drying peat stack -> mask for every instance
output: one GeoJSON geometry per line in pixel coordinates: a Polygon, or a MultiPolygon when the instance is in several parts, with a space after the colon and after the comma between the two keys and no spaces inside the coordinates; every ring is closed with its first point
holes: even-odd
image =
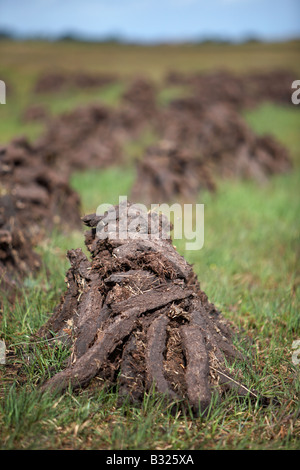
{"type": "Polygon", "coordinates": [[[226,70],[220,70],[206,73],[184,74],[177,72],[170,72],[166,78],[166,85],[171,85],[175,86],[182,85],[186,87],[191,92],[192,96],[196,99],[197,103],[203,106],[209,106],[216,103],[222,103],[229,104],[237,108],[241,108],[245,106],[245,86],[242,78],[226,70]]]}
{"type": "Polygon", "coordinates": [[[236,360],[243,359],[232,343],[232,329],[201,289],[191,266],[177,253],[168,235],[169,223],[154,212],[149,213],[143,212],[133,205],[121,203],[118,207],[113,207],[102,216],[91,215],[83,218],[84,223],[91,228],[86,235],[86,245],[91,255],[89,260],[80,249],[68,251],[71,266],[67,274],[67,289],[54,313],[47,323],[39,332],[40,337],[63,342],[70,347],[69,361],[65,368],[41,385],[43,391],[64,391],[70,386],[74,389],[90,386],[117,385],[120,396],[138,402],[142,400],[145,391],[155,390],[172,401],[189,403],[195,412],[205,411],[210,404],[213,392],[219,392],[220,396],[227,391],[235,390],[238,395],[257,395],[247,390],[236,368],[236,360]],[[148,227],[157,227],[152,232],[148,227]]]}
{"type": "Polygon", "coordinates": [[[24,111],[21,118],[23,123],[32,122],[39,122],[43,121],[43,122],[47,121],[50,117],[49,112],[45,106],[41,104],[35,104],[28,106],[24,111]]]}
{"type": "Polygon", "coordinates": [[[80,205],[79,197],[76,192],[71,189],[67,177],[55,171],[42,157],[37,148],[33,146],[24,138],[16,138],[5,147],[0,149],[0,163],[1,187],[3,192],[10,194],[15,201],[15,205],[18,211],[18,217],[22,224],[20,225],[30,227],[32,236],[36,232],[39,236],[43,230],[52,230],[55,225],[59,225],[63,228],[78,228],[80,223],[79,207],[80,205]]]}
{"type": "Polygon", "coordinates": [[[97,88],[114,83],[119,79],[116,75],[108,74],[95,74],[79,72],[68,73],[56,71],[58,72],[43,72],[38,78],[35,84],[34,91],[35,93],[40,94],[54,93],[72,89],[84,89],[97,88]]]}
{"type": "Polygon", "coordinates": [[[129,86],[122,96],[122,100],[124,105],[130,106],[139,112],[140,119],[144,121],[147,120],[149,121],[156,116],[158,110],[157,107],[157,89],[155,85],[151,80],[144,78],[135,78],[129,86]]]}
{"type": "Polygon", "coordinates": [[[56,226],[63,230],[67,228],[78,228],[80,223],[79,206],[79,197],[70,187],[66,178],[58,174],[42,161],[41,157],[25,138],[17,138],[5,147],[0,148],[0,279],[1,287],[15,284],[14,280],[19,279],[23,276],[33,272],[40,266],[39,258],[34,252],[34,247],[39,240],[56,226]]]}
{"type": "Polygon", "coordinates": [[[21,224],[18,215],[18,209],[16,205],[16,201],[11,194],[5,194],[0,196],[0,291],[7,292],[13,299],[13,295],[20,285],[20,280],[30,273],[34,273],[40,268],[41,262],[40,258],[34,251],[32,242],[29,231],[21,224]]]}
{"type": "Polygon", "coordinates": [[[106,107],[98,105],[88,105],[60,115],[50,121],[43,136],[38,140],[37,145],[47,162],[61,171],[68,174],[72,171],[80,169],[91,168],[100,168],[120,161],[121,153],[120,144],[113,133],[113,111],[106,107]]]}
{"type": "Polygon", "coordinates": [[[295,75],[287,70],[277,69],[269,72],[254,72],[243,75],[238,75],[233,73],[228,70],[220,70],[206,73],[184,74],[176,72],[171,72],[167,75],[165,83],[168,85],[182,85],[186,86],[201,104],[205,106],[215,104],[228,104],[240,110],[246,108],[256,106],[264,102],[272,102],[285,105],[291,105],[291,84],[295,79],[295,75]]]}
{"type": "Polygon", "coordinates": [[[252,178],[259,181],[263,181],[272,174],[288,171],[291,167],[291,162],[286,148],[271,136],[257,136],[246,123],[241,115],[232,106],[221,104],[203,107],[196,102],[192,103],[188,99],[173,102],[168,109],[161,125],[162,138],[176,142],[178,146],[192,149],[200,155],[201,160],[216,174],[226,177],[252,178]]]}
{"type": "Polygon", "coordinates": [[[68,174],[75,170],[102,168],[121,163],[123,158],[123,152],[122,147],[124,143],[137,134],[141,128],[140,112],[132,106],[115,109],[97,104],[84,106],[63,114],[50,120],[44,134],[38,141],[36,145],[47,162],[62,172],[68,174]]]}
{"type": "Polygon", "coordinates": [[[248,75],[247,73],[243,78],[245,88],[246,100],[245,104],[249,107],[257,105],[264,102],[271,102],[283,105],[292,105],[291,98],[291,86],[295,78],[295,74],[291,71],[283,69],[275,69],[267,73],[258,71],[248,75]]]}
{"type": "MultiPolygon", "coordinates": [[[[151,120],[156,117],[158,111],[156,105],[156,89],[150,80],[138,79],[132,81],[122,97],[121,107],[114,108],[98,104],[91,104],[82,106],[53,118],[45,119],[44,110],[39,106],[34,106],[25,111],[23,120],[33,120],[37,118],[47,120],[45,132],[36,143],[38,151],[48,163],[59,171],[68,174],[75,170],[102,168],[121,163],[123,159],[123,151],[124,143],[138,136],[145,126],[151,125],[151,120]]],[[[65,76],[60,74],[45,75],[37,90],[66,86],[65,82],[69,83],[65,76]]],[[[74,75],[71,82],[88,81],[88,76],[74,75]]],[[[106,77],[107,83],[110,77],[106,77]]],[[[104,83],[105,78],[101,77],[104,83]]]]}
{"type": "Polygon", "coordinates": [[[131,192],[131,201],[147,204],[156,203],[163,203],[167,201],[177,201],[186,202],[195,200],[200,190],[207,189],[211,191],[215,191],[215,183],[211,173],[205,164],[201,160],[200,155],[191,149],[174,145],[169,141],[161,141],[156,145],[150,146],[147,150],[142,160],[137,163],[137,176],[131,192]]]}

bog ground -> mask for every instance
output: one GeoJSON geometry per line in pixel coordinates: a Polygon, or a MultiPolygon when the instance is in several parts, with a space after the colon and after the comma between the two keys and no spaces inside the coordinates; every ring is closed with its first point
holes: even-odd
{"type": "MultiPolygon", "coordinates": [[[[0,335],[7,345],[7,363],[0,367],[0,447],[7,449],[298,449],[300,432],[299,383],[299,365],[292,361],[293,342],[300,339],[299,300],[299,244],[300,108],[286,102],[284,93],[279,97],[284,75],[279,75],[278,88],[274,70],[288,70],[289,76],[299,79],[299,43],[270,44],[170,46],[145,47],[64,42],[58,43],[0,41],[0,76],[7,84],[7,104],[0,107],[0,142],[2,149],[0,190],[2,217],[11,213],[10,194],[23,218],[15,218],[12,242],[7,242],[7,225],[1,225],[0,261],[6,264],[5,290],[1,290],[0,335]],[[169,408],[159,394],[139,390],[139,402],[119,401],[119,384],[109,389],[95,385],[77,390],[67,389],[64,394],[41,393],[40,385],[65,370],[70,351],[58,342],[53,346],[36,334],[48,322],[66,290],[65,277],[70,265],[66,251],[79,248],[89,257],[84,241],[85,228],[78,217],[93,213],[100,203],[118,204],[120,195],[157,202],[188,199],[205,204],[205,242],[201,251],[186,251],[185,240],[176,240],[177,251],[191,264],[203,291],[227,320],[241,331],[232,341],[246,359],[238,367],[245,389],[269,398],[270,404],[265,407],[250,394],[238,399],[232,390],[220,401],[212,399],[205,415],[195,416],[191,410],[169,408]],[[196,72],[210,73],[216,90],[205,94],[203,81],[190,77],[196,72]],[[250,93],[246,78],[256,74],[256,95],[250,93]],[[207,123],[199,138],[199,122],[207,123]],[[242,84],[231,75],[244,77],[242,84]],[[262,100],[258,91],[269,97],[262,100]],[[101,75],[104,82],[95,80],[101,75]]],[[[119,357],[115,354],[112,364],[118,369],[119,357]]],[[[171,365],[169,346],[164,360],[171,365]]],[[[170,374],[168,384],[175,384],[170,374]]]]}

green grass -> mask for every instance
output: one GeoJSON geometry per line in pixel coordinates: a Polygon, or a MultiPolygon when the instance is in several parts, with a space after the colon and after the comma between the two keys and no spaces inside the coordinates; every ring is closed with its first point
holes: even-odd
{"type": "MultiPolygon", "coordinates": [[[[299,233],[300,123],[299,110],[267,104],[244,114],[250,125],[259,134],[270,132],[289,147],[295,166],[291,173],[274,177],[263,185],[242,181],[221,181],[216,194],[200,193],[198,203],[205,203],[205,242],[201,251],[185,251],[185,240],[176,240],[177,250],[193,264],[203,289],[226,317],[242,330],[242,339],[247,335],[253,343],[252,369],[241,364],[247,385],[270,397],[277,397],[281,405],[264,408],[246,399],[240,402],[231,394],[221,403],[214,403],[207,417],[193,418],[189,415],[172,414],[155,394],[146,394],[142,406],[118,405],[116,391],[103,389],[85,390],[76,393],[69,391],[62,396],[40,395],[37,385],[56,370],[61,370],[67,352],[60,346],[51,348],[44,343],[35,341],[32,337],[53,311],[65,289],[65,273],[68,268],[66,250],[84,246],[83,231],[65,235],[54,233],[37,248],[45,263],[37,277],[26,279],[19,301],[12,307],[4,301],[0,330],[0,338],[5,340],[9,351],[6,366],[0,366],[0,449],[7,449],[286,449],[300,449],[299,366],[292,363],[292,342],[300,338],[299,293],[299,233]]],[[[140,139],[130,143],[126,149],[128,160],[123,166],[100,171],[90,171],[73,174],[71,184],[81,194],[83,214],[93,211],[103,202],[117,203],[119,195],[128,195],[135,176],[133,161],[141,156],[144,148],[156,138],[147,130],[140,139]]],[[[22,62],[27,84],[19,94],[21,101],[0,110],[10,116],[6,124],[0,123],[1,135],[4,141],[20,131],[35,138],[39,128],[22,126],[17,119],[29,99],[26,93],[34,76],[34,58],[45,49],[36,44],[30,50],[29,45],[15,44],[8,47],[17,58],[27,48],[27,60],[22,62]]],[[[150,69],[151,59],[159,76],[163,71],[161,52],[150,48],[145,53],[150,69]]],[[[90,97],[65,96],[66,102],[52,102],[54,112],[69,108],[90,97]]],[[[121,60],[120,67],[132,66],[135,73],[140,50],[129,49],[121,60]]],[[[177,58],[171,53],[170,64],[181,61],[181,69],[188,68],[188,61],[197,53],[193,49],[186,60],[182,50],[177,58]]],[[[102,98],[113,105],[117,103],[119,89],[107,88],[102,98]]],[[[276,54],[284,55],[285,48],[277,50],[265,47],[258,61],[273,54],[276,59],[272,63],[280,62],[276,54]]],[[[206,57],[208,49],[201,52],[207,66],[216,62],[217,50],[211,49],[211,57],[206,57]]],[[[178,90],[171,89],[160,96],[161,105],[177,94],[178,90]]],[[[241,49],[223,52],[234,63],[241,49]]],[[[22,68],[6,56],[6,70],[22,68]]],[[[110,48],[112,68],[116,67],[117,50],[110,48]]],[[[248,355],[248,346],[242,342],[239,346],[248,355]]],[[[96,47],[92,45],[89,60],[96,54],[96,47]]],[[[46,49],[53,62],[50,44],[46,49]]]]}
{"type": "Polygon", "coordinates": [[[135,177],[135,172],[132,167],[124,166],[119,167],[113,167],[106,170],[90,170],[74,173],[71,178],[71,185],[81,196],[82,210],[84,214],[92,213],[96,212],[97,208],[100,204],[119,204],[119,196],[127,196],[129,193],[135,177]]]}
{"type": "Polygon", "coordinates": [[[299,106],[280,107],[280,113],[278,106],[271,103],[267,103],[259,107],[259,112],[255,110],[245,112],[245,117],[249,124],[256,134],[272,134],[286,146],[292,154],[292,157],[295,161],[296,165],[300,164],[300,155],[299,146],[300,142],[299,129],[299,106]]]}

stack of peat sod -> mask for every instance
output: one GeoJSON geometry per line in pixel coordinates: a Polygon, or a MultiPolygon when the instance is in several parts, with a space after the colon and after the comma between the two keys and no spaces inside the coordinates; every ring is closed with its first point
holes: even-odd
{"type": "Polygon", "coordinates": [[[133,402],[141,402],[145,392],[155,391],[173,403],[190,406],[195,414],[207,411],[215,392],[221,396],[230,390],[241,396],[257,396],[255,392],[247,389],[236,365],[243,358],[232,342],[233,330],[227,321],[208,299],[201,289],[193,269],[175,249],[168,233],[169,223],[160,214],[143,212],[133,205],[121,203],[100,216],[92,215],[83,217],[84,223],[91,229],[86,232],[86,245],[91,255],[91,260],[79,249],[69,250],[68,255],[71,265],[67,275],[67,289],[54,313],[38,333],[38,337],[48,338],[52,344],[60,340],[70,351],[69,360],[65,368],[42,384],[42,391],[62,392],[70,386],[74,389],[86,387],[118,386],[120,400],[129,399],[133,402]],[[154,226],[157,230],[153,232],[148,228],[154,226]]]}
{"type": "Polygon", "coordinates": [[[215,104],[228,104],[238,110],[254,107],[265,102],[271,102],[289,106],[291,105],[291,85],[295,78],[293,71],[282,69],[274,69],[269,72],[254,71],[245,75],[235,74],[228,70],[224,69],[202,73],[183,74],[179,72],[169,72],[165,79],[166,85],[179,86],[183,86],[189,90],[201,105],[208,106],[215,104]]]}
{"type": "Polygon", "coordinates": [[[115,83],[118,79],[117,76],[110,74],[95,74],[79,72],[68,73],[60,71],[54,72],[48,72],[46,71],[38,77],[34,89],[34,93],[40,94],[55,93],[67,90],[97,88],[115,83]]]}
{"type": "Polygon", "coordinates": [[[56,226],[61,230],[78,228],[80,223],[79,207],[80,203],[77,193],[70,188],[67,177],[58,174],[48,165],[44,161],[34,147],[25,138],[17,138],[4,147],[0,149],[0,285],[0,289],[15,288],[23,277],[32,273],[40,267],[40,257],[33,251],[36,244],[56,226]]]}

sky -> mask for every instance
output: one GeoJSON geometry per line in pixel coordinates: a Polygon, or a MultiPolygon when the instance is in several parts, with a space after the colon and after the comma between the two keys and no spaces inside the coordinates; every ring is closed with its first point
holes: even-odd
{"type": "Polygon", "coordinates": [[[253,38],[269,41],[300,37],[300,0],[0,0],[0,30],[11,31],[20,36],[34,36],[39,35],[55,38],[68,33],[78,34],[87,39],[101,39],[107,37],[118,37],[124,40],[142,42],[178,41],[215,38],[237,41],[253,38]]]}

